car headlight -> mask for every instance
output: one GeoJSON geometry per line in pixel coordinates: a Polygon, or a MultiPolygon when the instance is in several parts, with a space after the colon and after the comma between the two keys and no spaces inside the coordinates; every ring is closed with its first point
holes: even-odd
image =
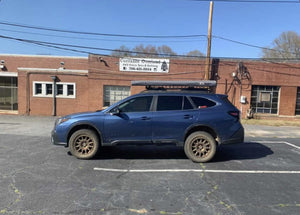
{"type": "Polygon", "coordinates": [[[60,117],[62,118],[58,118],[55,123],[55,126],[67,121],[71,118],[67,117],[60,117]]]}

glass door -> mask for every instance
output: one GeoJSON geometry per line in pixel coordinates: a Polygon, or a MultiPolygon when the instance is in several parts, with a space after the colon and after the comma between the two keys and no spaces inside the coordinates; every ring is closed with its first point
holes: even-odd
{"type": "Polygon", "coordinates": [[[18,81],[17,77],[6,77],[0,76],[0,110],[18,110],[18,85],[17,81],[18,81]]]}

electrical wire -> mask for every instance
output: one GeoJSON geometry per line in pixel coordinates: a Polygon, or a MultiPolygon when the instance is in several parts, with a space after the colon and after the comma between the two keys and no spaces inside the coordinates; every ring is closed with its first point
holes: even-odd
{"type": "Polygon", "coordinates": [[[298,53],[288,51],[280,50],[278,50],[270,48],[258,46],[257,45],[253,45],[251,44],[238,41],[226,38],[220,36],[212,35],[212,37],[220,39],[231,42],[243,45],[250,47],[262,49],[267,50],[274,51],[282,53],[282,52],[287,53],[293,54],[297,54],[298,53]]]}
{"type": "MultiPolygon", "coordinates": [[[[18,41],[21,42],[29,43],[52,48],[80,53],[89,54],[94,54],[98,55],[111,56],[109,55],[108,55],[92,52],[81,50],[77,50],[80,49],[88,49],[93,50],[108,51],[113,52],[111,51],[116,51],[121,53],[125,53],[141,55],[171,57],[195,58],[200,59],[206,58],[206,56],[192,56],[173,54],[148,53],[144,52],[133,51],[119,50],[114,49],[102,48],[84,46],[67,44],[57,43],[47,42],[43,41],[31,40],[20,38],[12,37],[1,35],[0,34],[0,38],[18,41]]],[[[253,58],[231,57],[216,57],[212,56],[211,58],[227,59],[246,60],[257,60],[270,61],[295,60],[299,60],[299,58],[284,58],[286,59],[280,58],[253,58]]]]}
{"type": "Polygon", "coordinates": [[[0,25],[4,25],[17,27],[33,29],[40,30],[48,31],[52,31],[59,32],[76,34],[91,35],[103,36],[116,37],[138,38],[186,38],[205,37],[208,35],[202,35],[204,34],[198,35],[160,35],[162,36],[154,35],[136,35],[118,34],[102,33],[92,32],[88,32],[69,30],[61,29],[45,27],[34,26],[30,25],[22,24],[12,23],[1,21],[0,20],[0,25]]]}
{"type": "MultiPolygon", "coordinates": [[[[36,33],[26,31],[12,30],[11,30],[0,28],[0,31],[10,32],[17,33],[25,34],[36,35],[51,37],[63,38],[72,39],[84,40],[97,41],[101,41],[120,42],[124,42],[129,43],[127,42],[134,43],[162,43],[162,41],[152,40],[133,40],[135,41],[127,40],[120,40],[97,38],[78,37],[67,36],[50,34],[36,33]]],[[[204,39],[190,39],[188,40],[167,40],[168,43],[179,43],[194,42],[205,41],[208,39],[202,40],[204,39]]],[[[203,37],[207,38],[206,34],[205,36],[204,34],[203,37]]]]}
{"type": "Polygon", "coordinates": [[[145,55],[160,56],[175,57],[196,58],[205,58],[205,56],[191,56],[172,54],[166,54],[154,53],[150,53],[134,51],[118,50],[105,48],[101,48],[84,46],[67,44],[57,43],[47,42],[43,41],[31,40],[20,38],[12,37],[1,35],[0,34],[0,38],[1,38],[23,42],[35,44],[43,46],[51,47],[55,48],[62,49],[70,51],[79,52],[89,54],[96,54],[96,53],[84,51],[81,51],[73,48],[85,49],[96,50],[107,51],[111,51],[109,52],[115,51],[123,53],[138,54],[145,55]],[[62,48],[64,47],[69,47],[67,48],[62,48]]]}

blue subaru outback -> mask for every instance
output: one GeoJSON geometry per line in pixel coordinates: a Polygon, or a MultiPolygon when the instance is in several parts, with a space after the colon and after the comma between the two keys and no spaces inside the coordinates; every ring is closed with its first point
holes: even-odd
{"type": "Polygon", "coordinates": [[[94,157],[99,150],[101,146],[110,146],[126,144],[132,144],[136,145],[141,144],[175,144],[179,146],[183,146],[186,156],[195,162],[206,162],[211,160],[215,155],[217,146],[221,144],[240,143],[244,141],[244,130],[239,118],[240,114],[239,110],[229,102],[226,95],[215,94],[196,88],[187,88],[174,90],[174,86],[171,91],[164,88],[153,88],[127,98],[101,111],[74,114],[62,117],[56,120],[54,128],[52,132],[52,143],[56,145],[62,145],[69,148],[71,153],[76,157],[80,159],[89,159],[94,157]]]}

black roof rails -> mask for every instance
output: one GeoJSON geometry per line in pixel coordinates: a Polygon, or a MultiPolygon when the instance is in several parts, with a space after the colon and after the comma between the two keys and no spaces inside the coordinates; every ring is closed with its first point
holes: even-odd
{"type": "Polygon", "coordinates": [[[191,90],[200,90],[198,89],[204,90],[211,91],[213,87],[216,87],[216,81],[214,80],[201,80],[199,81],[133,81],[131,82],[132,86],[145,86],[147,90],[165,90],[172,89],[191,90]]]}

